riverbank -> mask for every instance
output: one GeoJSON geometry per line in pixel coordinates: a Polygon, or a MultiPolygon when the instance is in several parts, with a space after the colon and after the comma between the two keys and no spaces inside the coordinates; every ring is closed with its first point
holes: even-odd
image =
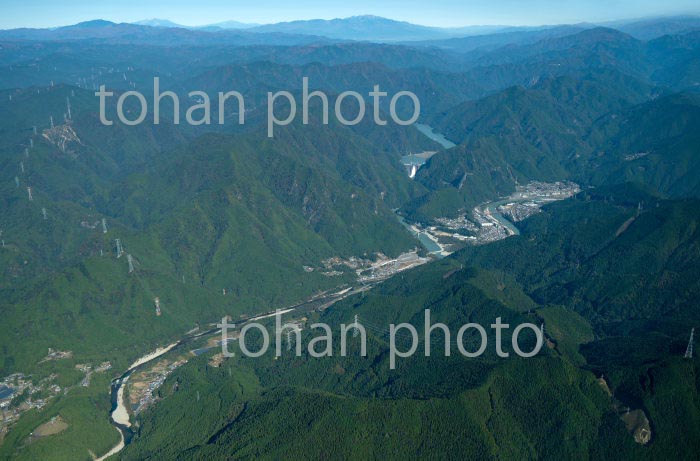
{"type": "MultiPolygon", "coordinates": [[[[163,355],[191,342],[212,335],[222,333],[218,327],[196,334],[190,332],[177,341],[165,347],[160,347],[136,360],[120,377],[112,381],[111,391],[114,409],[110,414],[111,423],[118,431],[120,435],[120,441],[104,455],[96,459],[103,460],[118,453],[125,448],[131,438],[131,421],[124,395],[125,386],[133,372],[163,355]]],[[[352,295],[366,290],[381,280],[361,286],[345,288],[339,291],[321,296],[316,295],[300,303],[290,307],[285,307],[278,312],[284,314],[296,311],[302,311],[306,309],[327,308],[336,302],[352,295]]],[[[273,317],[277,314],[277,311],[270,311],[248,318],[242,323],[247,323],[273,317]]]]}

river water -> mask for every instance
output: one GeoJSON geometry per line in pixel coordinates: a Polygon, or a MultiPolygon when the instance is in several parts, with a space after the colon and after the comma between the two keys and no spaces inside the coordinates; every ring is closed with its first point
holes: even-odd
{"type": "Polygon", "coordinates": [[[142,366],[167,353],[174,349],[178,348],[193,341],[202,336],[215,333],[218,329],[211,329],[201,333],[185,336],[180,340],[171,344],[166,347],[158,348],[136,360],[122,375],[112,381],[111,386],[111,403],[110,420],[112,424],[120,432],[120,441],[108,453],[97,459],[97,461],[104,460],[113,455],[121,451],[132,440],[134,433],[131,427],[130,418],[124,397],[124,386],[133,372],[142,366]]]}
{"type": "MultiPolygon", "coordinates": [[[[102,460],[119,452],[130,442],[134,435],[129,419],[129,415],[123,395],[124,391],[124,386],[133,372],[141,366],[146,364],[170,351],[199,338],[220,331],[216,329],[212,329],[199,334],[186,336],[182,339],[163,348],[159,348],[145,355],[136,361],[118,378],[112,381],[111,392],[112,409],[110,415],[112,424],[120,431],[121,441],[98,460],[102,460]]],[[[421,243],[431,254],[440,257],[442,252],[442,247],[422,232],[417,232],[405,222],[403,218],[397,215],[401,223],[418,238],[421,243]]],[[[416,128],[426,136],[440,144],[443,148],[448,149],[456,145],[441,134],[434,132],[433,128],[424,124],[415,124],[416,128]]],[[[253,321],[273,316],[275,313],[268,313],[247,320],[253,321]]],[[[283,310],[281,313],[291,312],[297,307],[283,310]]],[[[306,303],[301,303],[298,307],[306,303]]]]}
{"type": "Polygon", "coordinates": [[[493,217],[501,223],[505,227],[511,231],[513,235],[520,235],[520,232],[516,226],[510,221],[506,218],[497,210],[499,206],[509,203],[517,202],[524,200],[512,199],[507,199],[488,203],[485,207],[493,217]]]}
{"type": "Polygon", "coordinates": [[[425,233],[417,231],[414,227],[407,223],[403,217],[397,214],[396,215],[399,221],[413,236],[417,238],[426,250],[433,255],[438,257],[442,257],[442,247],[429,237],[425,233]]]}
{"type": "MultiPolygon", "coordinates": [[[[131,425],[128,411],[124,397],[124,386],[132,374],[142,366],[171,351],[180,349],[202,337],[220,332],[220,328],[213,328],[197,334],[187,334],[181,339],[165,347],[158,348],[135,361],[122,375],[112,381],[111,386],[111,400],[110,423],[120,432],[120,441],[106,454],[96,460],[101,461],[120,452],[124,447],[130,443],[134,435],[131,425]]],[[[350,288],[337,293],[312,298],[297,305],[278,310],[281,315],[301,308],[323,304],[333,299],[339,300],[363,290],[367,288],[355,289],[350,288]]],[[[276,316],[277,311],[259,315],[246,320],[246,323],[276,316]]]]}

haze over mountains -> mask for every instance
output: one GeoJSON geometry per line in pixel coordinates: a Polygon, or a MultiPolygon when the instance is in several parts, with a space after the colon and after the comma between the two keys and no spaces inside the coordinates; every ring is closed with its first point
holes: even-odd
{"type": "MultiPolygon", "coordinates": [[[[397,21],[376,16],[366,15],[330,20],[315,19],[309,20],[301,20],[264,25],[234,21],[229,21],[199,26],[183,26],[167,20],[155,19],[139,21],[134,24],[158,27],[174,27],[211,30],[222,29],[246,29],[252,32],[280,32],[304,35],[318,35],[337,39],[379,41],[410,41],[435,40],[447,38],[544,30],[561,26],[554,25],[533,27],[498,25],[475,25],[460,27],[445,28],[417,25],[402,21],[397,21]]],[[[661,35],[688,32],[700,28],[700,16],[673,16],[671,17],[628,20],[601,23],[597,25],[613,27],[641,39],[650,39],[661,35]]],[[[571,26],[581,29],[596,25],[582,23],[571,26]]]]}
{"type": "Polygon", "coordinates": [[[235,21],[229,21],[199,26],[186,26],[162,19],[154,19],[138,21],[134,24],[158,27],[174,27],[205,30],[234,29],[246,29],[252,32],[280,32],[305,35],[321,35],[330,38],[356,40],[382,41],[422,40],[482,34],[510,29],[519,29],[515,27],[494,25],[482,26],[470,26],[455,28],[443,28],[418,25],[371,15],[366,15],[328,20],[318,19],[289,21],[265,25],[235,21]]]}
{"type": "MultiPolygon", "coordinates": [[[[320,36],[332,39],[383,42],[409,42],[439,40],[462,37],[487,36],[492,40],[499,35],[500,44],[518,41],[516,37],[523,39],[529,36],[540,39],[548,36],[548,30],[581,30],[598,26],[604,26],[617,29],[640,39],[649,40],[660,36],[689,32],[700,29],[700,16],[674,16],[655,18],[616,21],[597,24],[582,23],[565,26],[561,25],[538,26],[476,25],[460,27],[444,28],[418,25],[371,15],[366,15],[330,20],[316,19],[264,24],[246,23],[233,20],[198,26],[185,26],[166,19],[151,19],[134,22],[135,25],[170,29],[174,28],[213,32],[219,32],[229,30],[244,31],[252,33],[320,36]],[[508,39],[508,34],[516,34],[508,39]]],[[[103,36],[105,31],[98,31],[99,28],[119,26],[109,21],[90,21],[70,26],[64,26],[51,29],[54,33],[51,38],[69,38],[70,36],[59,32],[72,29],[75,34],[73,38],[103,36]]],[[[10,36],[30,39],[40,37],[38,30],[33,33],[25,29],[18,29],[10,36]]],[[[121,24],[125,32],[130,31],[125,24],[121,24]]]]}

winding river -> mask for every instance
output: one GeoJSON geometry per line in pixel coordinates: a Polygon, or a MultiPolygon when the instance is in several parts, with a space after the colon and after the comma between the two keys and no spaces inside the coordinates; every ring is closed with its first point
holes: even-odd
{"type": "MultiPolygon", "coordinates": [[[[213,328],[196,334],[188,334],[167,346],[158,348],[133,362],[129,368],[111,383],[111,403],[110,422],[118,431],[120,435],[120,441],[104,455],[100,457],[95,461],[103,461],[123,450],[125,446],[129,444],[134,436],[134,432],[131,427],[130,417],[124,395],[124,385],[128,382],[129,378],[136,370],[169,352],[183,347],[202,337],[222,332],[219,328],[213,328]]],[[[367,283],[361,287],[351,287],[338,292],[313,297],[293,306],[280,309],[279,313],[284,314],[304,308],[311,308],[340,300],[365,290],[369,286],[381,282],[367,283]]],[[[278,312],[272,311],[245,320],[246,323],[272,317],[278,312]]]]}
{"type": "Polygon", "coordinates": [[[120,441],[111,449],[105,454],[95,461],[102,461],[120,452],[131,440],[134,434],[131,428],[130,417],[124,397],[124,387],[132,373],[142,366],[158,358],[176,348],[199,338],[203,336],[215,333],[220,330],[215,329],[211,329],[201,333],[185,336],[180,340],[165,347],[160,347],[133,362],[128,369],[117,378],[112,381],[111,386],[111,408],[110,419],[113,426],[114,424],[120,435],[120,441]]]}
{"type": "Polygon", "coordinates": [[[516,226],[510,221],[506,218],[498,211],[498,207],[505,204],[510,203],[525,201],[527,199],[521,199],[507,198],[509,199],[495,201],[489,203],[484,206],[489,212],[493,218],[494,218],[505,227],[514,235],[520,235],[520,232],[516,226]]]}
{"type": "MultiPolygon", "coordinates": [[[[133,362],[129,368],[111,383],[111,404],[110,421],[120,434],[120,441],[105,454],[96,460],[102,461],[120,452],[124,447],[130,443],[134,435],[127,406],[124,396],[124,386],[134,371],[169,352],[204,336],[220,332],[217,328],[196,334],[190,334],[165,347],[160,347],[133,362]]],[[[296,310],[311,303],[323,303],[333,300],[337,300],[367,289],[363,287],[358,289],[351,288],[338,293],[311,299],[281,311],[282,314],[296,310]]],[[[426,136],[440,144],[443,148],[448,149],[456,145],[441,134],[434,132],[433,128],[424,124],[415,124],[416,128],[426,136]]],[[[416,236],[431,254],[440,255],[443,248],[429,237],[418,231],[416,236]]],[[[276,312],[269,312],[246,320],[250,322],[274,316],[276,312]]],[[[409,225],[399,217],[403,224],[411,230],[409,225]]]]}

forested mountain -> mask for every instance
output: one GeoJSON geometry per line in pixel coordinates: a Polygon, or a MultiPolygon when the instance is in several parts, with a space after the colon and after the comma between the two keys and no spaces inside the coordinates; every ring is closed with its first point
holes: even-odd
{"type": "Polygon", "coordinates": [[[418,180],[434,191],[405,207],[408,212],[436,216],[459,207],[472,207],[495,193],[501,195],[511,192],[516,184],[532,179],[551,181],[557,178],[568,178],[591,185],[612,184],[629,181],[645,184],[663,195],[675,197],[697,197],[698,162],[695,150],[697,126],[697,96],[693,93],[670,94],[668,89],[650,85],[615,71],[604,70],[591,73],[582,78],[562,77],[541,81],[529,88],[517,86],[479,100],[465,102],[446,112],[433,117],[433,124],[460,145],[431,160],[418,174],[418,180]],[[484,186],[482,179],[489,174],[492,179],[484,186]]]}
{"type": "Polygon", "coordinates": [[[8,132],[16,122],[26,125],[45,123],[22,112],[43,101],[42,111],[52,107],[60,111],[67,97],[72,97],[73,120],[57,128],[41,127],[43,136],[31,137],[32,130],[15,131],[16,138],[5,137],[7,157],[3,160],[4,219],[3,284],[7,314],[6,359],[15,364],[14,353],[40,355],[60,337],[63,344],[93,354],[112,346],[94,342],[100,335],[88,313],[127,331],[143,330],[138,339],[187,327],[206,311],[210,321],[231,307],[240,312],[291,301],[338,282],[315,273],[305,273],[303,266],[320,267],[322,260],[335,256],[365,256],[371,259],[376,251],[393,256],[416,245],[390,210],[422,190],[407,179],[397,159],[408,146],[433,145],[412,129],[393,127],[383,132],[392,142],[370,144],[378,128],[369,123],[353,128],[292,125],[269,141],[262,132],[236,136],[224,134],[184,135],[168,124],[132,129],[123,125],[102,127],[92,111],[92,98],[84,90],[58,87],[39,92],[17,92],[9,110],[15,117],[5,119],[8,132]],[[181,292],[169,302],[175,322],[160,332],[144,320],[152,316],[151,298],[174,287],[181,292]],[[115,237],[120,239],[127,252],[135,257],[143,275],[130,283],[123,261],[113,261],[115,237]],[[236,296],[205,302],[193,313],[187,295],[191,291],[208,297],[225,289],[236,296]],[[46,336],[37,318],[48,314],[50,318],[65,318],[65,324],[46,336]],[[77,345],[61,335],[64,328],[77,329],[92,340],[77,345]],[[94,310],[95,303],[126,308],[133,316],[121,316],[111,309],[94,310]],[[60,287],[66,278],[80,288],[68,298],[60,287]],[[134,282],[132,297],[108,300],[134,282]],[[23,153],[27,135],[36,140],[28,156],[23,153]],[[64,146],[53,138],[73,134],[64,146]],[[109,233],[102,234],[101,219],[108,221],[109,233]],[[27,201],[27,186],[32,188],[33,201],[27,201]],[[28,318],[18,315],[22,310],[32,313],[28,318]],[[42,208],[47,209],[47,219],[42,219],[42,208]],[[104,295],[96,297],[88,286],[104,295]],[[11,339],[20,330],[21,338],[11,339]]]}
{"type": "MultiPolygon", "coordinates": [[[[583,449],[593,459],[608,457],[654,459],[672,454],[689,460],[698,435],[696,364],[673,357],[684,345],[686,326],[698,321],[696,300],[698,258],[697,201],[664,202],[628,186],[584,194],[569,203],[556,204],[526,223],[522,235],[493,245],[475,248],[388,282],[362,299],[348,300],[318,318],[336,327],[358,313],[368,326],[407,320],[422,329],[424,307],[430,307],[433,318],[456,330],[464,321],[486,322],[499,315],[512,324],[528,319],[544,323],[552,347],[535,361],[499,362],[490,349],[487,358],[439,357],[406,359],[395,374],[388,374],[385,333],[370,329],[369,356],[317,360],[311,357],[254,360],[230,359],[225,369],[210,368],[201,360],[172,378],[183,383],[177,393],[164,390],[165,402],[144,418],[135,443],[126,450],[126,459],[148,459],[162,455],[177,458],[302,456],[315,459],[347,453],[359,457],[448,455],[455,449],[492,460],[515,452],[542,459],[572,458],[583,449]],[[636,445],[620,420],[610,412],[611,399],[595,378],[604,374],[614,395],[633,409],[644,408],[658,435],[649,448],[636,445]],[[173,422],[193,413],[200,423],[200,431],[184,433],[173,422]],[[688,429],[682,441],[674,437],[675,415],[682,415],[688,429]],[[620,234],[620,228],[631,215],[635,220],[620,234]],[[209,397],[197,404],[193,396],[198,392],[209,397]],[[639,199],[649,208],[637,211],[639,199]],[[213,409],[230,408],[226,415],[213,409]]],[[[431,346],[439,350],[444,344],[439,339],[431,346]]]]}

